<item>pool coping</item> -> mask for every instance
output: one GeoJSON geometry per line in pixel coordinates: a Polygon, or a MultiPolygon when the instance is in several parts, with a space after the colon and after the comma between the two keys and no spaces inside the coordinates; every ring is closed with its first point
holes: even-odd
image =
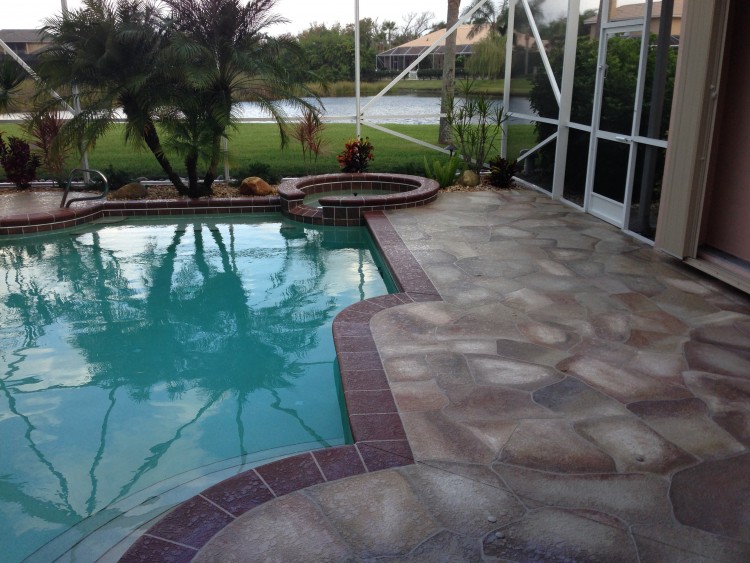
{"type": "Polygon", "coordinates": [[[132,544],[119,560],[126,562],[165,560],[190,561],[211,538],[246,512],[280,496],[314,485],[374,471],[414,464],[413,455],[369,325],[373,315],[389,308],[415,302],[442,301],[441,296],[396,231],[384,211],[370,211],[363,214],[365,224],[399,288],[399,293],[384,295],[358,302],[346,308],[335,317],[332,327],[334,341],[354,444],[308,451],[250,469],[215,485],[190,498],[163,515],[132,544]]]}
{"type": "Polygon", "coordinates": [[[12,215],[0,217],[0,236],[35,234],[79,226],[99,219],[112,217],[173,216],[268,213],[281,211],[280,196],[250,196],[252,197],[187,199],[171,200],[109,200],[67,208],[60,208],[47,211],[12,215]]]}
{"type": "Polygon", "coordinates": [[[308,224],[339,226],[360,226],[365,224],[364,216],[367,212],[409,208],[426,205],[436,200],[439,190],[439,184],[435,180],[413,175],[377,173],[332,173],[288,179],[279,185],[278,191],[282,213],[289,218],[308,224]],[[384,189],[390,193],[382,194],[327,196],[320,199],[321,207],[311,207],[304,204],[304,198],[310,195],[323,193],[348,192],[374,189],[384,189]]]}
{"type": "Polygon", "coordinates": [[[280,212],[288,218],[305,224],[331,226],[361,226],[365,224],[365,214],[374,211],[413,208],[429,204],[437,199],[439,187],[436,181],[418,176],[395,174],[346,174],[338,173],[286,180],[279,186],[278,195],[266,196],[247,196],[228,198],[214,198],[147,200],[113,200],[87,201],[75,206],[0,217],[0,237],[43,233],[82,225],[102,218],[146,216],[157,217],[226,214],[246,214],[280,212]],[[309,207],[303,203],[305,195],[327,191],[350,190],[354,183],[364,189],[392,186],[394,193],[386,195],[368,195],[353,197],[327,197],[322,208],[309,207]]]}

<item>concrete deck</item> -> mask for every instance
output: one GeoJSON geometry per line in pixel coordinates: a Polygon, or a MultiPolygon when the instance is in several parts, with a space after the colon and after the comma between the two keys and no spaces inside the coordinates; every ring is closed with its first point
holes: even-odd
{"type": "Polygon", "coordinates": [[[197,551],[188,548],[175,560],[212,561],[543,561],[750,561],[750,298],[659,253],[598,220],[526,189],[503,192],[448,193],[427,207],[387,213],[388,218],[443,300],[409,303],[385,309],[371,317],[370,327],[416,463],[326,482],[281,495],[237,517],[225,510],[228,524],[197,551]]]}
{"type": "Polygon", "coordinates": [[[443,301],[408,304],[376,313],[370,325],[417,464],[313,486],[270,501],[235,520],[199,551],[196,561],[344,561],[380,559],[399,561],[747,561],[750,557],[750,299],[631,239],[599,221],[525,189],[511,192],[442,194],[438,202],[421,209],[388,213],[391,222],[439,291],[443,301]]]}

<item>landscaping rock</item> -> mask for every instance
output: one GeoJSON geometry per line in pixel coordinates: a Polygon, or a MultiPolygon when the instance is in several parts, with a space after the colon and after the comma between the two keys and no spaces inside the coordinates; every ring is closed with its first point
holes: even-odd
{"type": "Polygon", "coordinates": [[[240,195],[247,196],[268,196],[273,194],[274,192],[273,188],[265,181],[258,177],[249,177],[244,179],[240,185],[239,190],[240,195]]]}
{"type": "Polygon", "coordinates": [[[461,173],[458,179],[458,184],[465,186],[475,187],[479,185],[480,181],[479,175],[470,170],[466,170],[461,173]]]}
{"type": "Polygon", "coordinates": [[[111,193],[111,199],[123,199],[132,200],[143,199],[147,197],[147,191],[145,187],[138,182],[133,182],[123,186],[111,193]]]}

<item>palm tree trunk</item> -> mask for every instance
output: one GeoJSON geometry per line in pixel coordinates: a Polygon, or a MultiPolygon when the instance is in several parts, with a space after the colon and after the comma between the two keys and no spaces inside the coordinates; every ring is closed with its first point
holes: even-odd
{"type": "MultiPolygon", "coordinates": [[[[206,195],[211,193],[213,183],[216,178],[219,164],[222,156],[221,143],[222,135],[215,135],[211,156],[203,181],[203,188],[206,195]]],[[[229,178],[225,178],[225,183],[229,184],[229,178]]]]}
{"type": "MultiPolygon", "coordinates": [[[[441,113],[445,113],[449,111],[450,107],[450,100],[453,98],[455,86],[456,33],[454,32],[446,38],[442,80],[441,113]]],[[[447,29],[451,28],[458,20],[460,0],[448,0],[446,24],[447,29]]],[[[441,117],[439,127],[439,136],[438,143],[443,144],[449,144],[451,141],[451,132],[447,117],[441,117]]]]}
{"type": "Polygon", "coordinates": [[[198,155],[194,152],[185,157],[185,162],[188,178],[188,197],[195,198],[202,196],[198,183],[198,175],[197,171],[198,155]]]}
{"type": "Polygon", "coordinates": [[[170,162],[166,156],[160,142],[154,123],[149,121],[148,126],[144,129],[143,138],[145,142],[157,160],[159,164],[179,193],[183,195],[187,194],[188,190],[177,173],[173,169],[170,162]]]}

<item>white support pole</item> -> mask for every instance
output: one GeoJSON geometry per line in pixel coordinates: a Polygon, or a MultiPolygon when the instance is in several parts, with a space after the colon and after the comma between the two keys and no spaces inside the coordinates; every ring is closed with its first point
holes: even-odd
{"type": "Polygon", "coordinates": [[[361,69],[360,56],[360,25],[359,0],[355,0],[355,26],[354,30],[355,54],[355,93],[356,115],[356,135],[358,139],[361,135],[361,121],[362,117],[361,102],[361,80],[360,73],[361,69]]]}
{"type": "MultiPolygon", "coordinates": [[[[73,104],[75,115],[79,115],[81,111],[80,99],[77,86],[74,84],[72,88],[73,100],[73,104]]],[[[89,170],[89,164],[87,150],[84,142],[81,145],[81,167],[85,170],[89,170]]],[[[84,182],[87,183],[90,181],[89,174],[88,172],[84,172],[84,182]]]]}
{"type": "Polygon", "coordinates": [[[560,104],[560,90],[550,64],[535,21],[527,0],[522,0],[532,32],[536,42],[538,52],[539,52],[558,105],[560,104]]]}
{"type": "Polygon", "coordinates": [[[532,155],[537,151],[551,142],[558,139],[558,132],[555,132],[540,142],[530,149],[517,159],[520,162],[532,155]]]}
{"type": "Polygon", "coordinates": [[[224,158],[224,174],[225,182],[226,186],[229,186],[230,176],[228,140],[228,136],[222,136],[222,150],[224,158]]]}
{"type": "Polygon", "coordinates": [[[597,152],[598,147],[599,124],[601,113],[603,84],[606,73],[606,52],[608,36],[607,31],[610,17],[610,8],[613,0],[602,0],[600,12],[598,16],[600,24],[599,37],[599,46],[597,58],[597,67],[591,123],[591,134],[588,154],[584,201],[583,209],[589,211],[591,204],[591,196],[594,186],[594,178],[597,152]]]}
{"type": "MultiPolygon", "coordinates": [[[[506,47],[504,77],[503,104],[504,111],[508,110],[510,102],[511,81],[512,77],[513,47],[513,43],[515,23],[515,1],[511,1],[508,5],[508,19],[506,29],[506,47]]],[[[507,152],[508,136],[508,120],[504,120],[501,126],[502,131],[501,148],[501,156],[506,159],[508,158],[507,152]]]]}
{"type": "Polygon", "coordinates": [[[578,26],[580,7],[580,0],[569,0],[564,51],[564,56],[561,83],[561,96],[558,117],[558,136],[555,154],[555,163],[553,176],[552,197],[556,199],[563,197],[569,135],[569,124],[571,116],[573,87],[575,75],[575,64],[577,52],[578,26]]]}
{"type": "MultiPolygon", "coordinates": [[[[73,112],[77,117],[81,112],[80,99],[77,86],[73,83],[72,87],[73,103],[73,112]]],[[[87,150],[85,144],[82,143],[81,150],[81,167],[85,170],[89,170],[89,164],[87,150]]],[[[67,0],[61,0],[61,7],[63,15],[67,14],[68,10],[67,0]]],[[[90,179],[89,172],[84,172],[84,182],[89,183],[90,179]]]]}

